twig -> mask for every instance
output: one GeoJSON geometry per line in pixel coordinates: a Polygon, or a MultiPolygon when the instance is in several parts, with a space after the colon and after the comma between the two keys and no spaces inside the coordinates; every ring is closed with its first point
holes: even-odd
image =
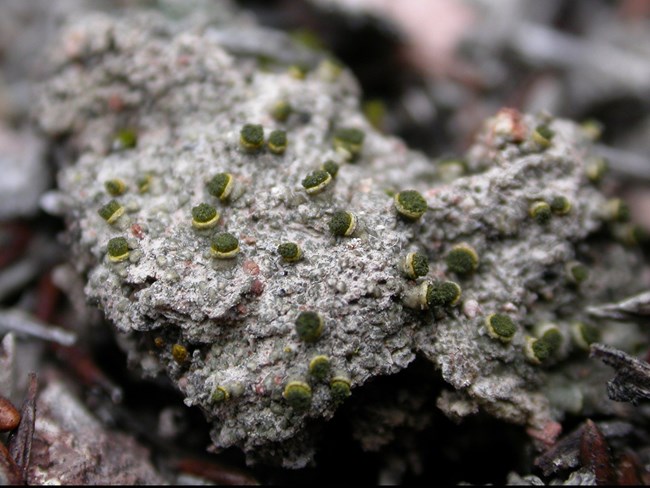
{"type": "Polygon", "coordinates": [[[192,458],[183,458],[178,460],[174,464],[177,469],[184,473],[194,475],[211,481],[220,485],[259,485],[259,482],[249,474],[237,469],[215,462],[192,458]]]}
{"type": "Polygon", "coordinates": [[[613,485],[616,480],[615,468],[613,467],[609,446],[603,434],[592,420],[588,419],[586,420],[580,441],[580,459],[582,466],[594,472],[597,485],[613,485]]]}
{"type": "Polygon", "coordinates": [[[76,341],[77,337],[74,333],[58,327],[42,322],[30,314],[18,309],[11,309],[7,310],[0,310],[0,333],[14,332],[18,335],[36,337],[45,340],[55,342],[62,345],[67,346],[73,345],[76,341]]]}
{"type": "Polygon", "coordinates": [[[35,426],[36,406],[36,397],[38,389],[37,377],[35,373],[30,373],[27,394],[21,410],[21,422],[16,432],[10,437],[8,446],[11,457],[15,460],[19,470],[22,484],[25,484],[30,463],[32,444],[35,426]]]}
{"type": "Polygon", "coordinates": [[[23,484],[21,478],[21,473],[19,469],[6,447],[0,441],[0,484],[5,485],[16,485],[23,484]]]}
{"type": "Polygon", "coordinates": [[[91,388],[98,388],[107,393],[111,399],[113,403],[120,403],[123,397],[123,392],[121,388],[111,381],[95,363],[91,355],[79,347],[70,347],[54,345],[53,346],[58,358],[65,363],[81,382],[85,386],[91,388]]]}
{"type": "Polygon", "coordinates": [[[605,318],[609,318],[619,320],[623,320],[641,317],[650,317],[650,291],[630,297],[618,302],[604,305],[587,307],[587,313],[593,316],[605,318]]]}
{"type": "Polygon", "coordinates": [[[645,399],[650,399],[650,364],[633,357],[621,351],[611,347],[600,344],[593,344],[591,347],[591,356],[600,358],[606,364],[612,367],[616,370],[616,375],[613,380],[610,380],[607,385],[607,390],[609,398],[615,401],[636,403],[640,400],[645,399]]]}

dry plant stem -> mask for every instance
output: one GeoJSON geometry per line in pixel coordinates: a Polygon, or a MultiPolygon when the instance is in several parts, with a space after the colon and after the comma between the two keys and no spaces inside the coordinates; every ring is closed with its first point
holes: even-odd
{"type": "Polygon", "coordinates": [[[68,347],[52,344],[52,347],[56,353],[58,358],[65,364],[85,387],[90,388],[97,387],[107,394],[114,403],[121,402],[123,395],[122,389],[106,376],[106,375],[95,363],[91,355],[86,351],[79,347],[73,346],[68,347]]]}
{"type": "Polygon", "coordinates": [[[635,485],[637,486],[647,484],[647,481],[642,481],[640,474],[643,470],[641,463],[637,455],[631,450],[626,450],[619,458],[617,466],[618,477],[617,478],[617,484],[620,486],[631,486],[635,485]]]}
{"type": "Polygon", "coordinates": [[[226,466],[217,462],[190,458],[182,458],[172,463],[177,470],[184,473],[194,475],[206,479],[219,485],[246,486],[250,486],[259,485],[259,482],[249,474],[237,469],[226,466]]]}
{"type": "Polygon", "coordinates": [[[6,309],[0,311],[0,332],[13,332],[20,336],[34,337],[48,341],[51,341],[65,346],[69,346],[75,343],[77,337],[74,333],[58,327],[45,323],[28,313],[18,309],[6,309]]]}
{"type": "Polygon", "coordinates": [[[11,435],[8,446],[10,455],[15,461],[18,467],[22,485],[26,482],[30,462],[36,415],[36,397],[38,389],[37,377],[35,373],[30,373],[26,397],[21,408],[21,422],[16,432],[11,435]]]}
{"type": "Polygon", "coordinates": [[[21,471],[10,454],[5,445],[0,442],[0,484],[5,485],[17,485],[24,484],[24,478],[22,475],[21,471]]]}
{"type": "Polygon", "coordinates": [[[587,312],[594,317],[609,318],[620,320],[629,320],[643,318],[650,316],[650,291],[647,291],[625,299],[615,303],[588,307],[587,312]]]}
{"type": "MultiPolygon", "coordinates": [[[[571,432],[565,435],[552,447],[539,456],[534,461],[534,465],[540,469],[543,475],[548,477],[557,473],[568,469],[577,468],[581,463],[581,446],[582,440],[585,436],[585,431],[588,426],[584,423],[571,432]]],[[[599,422],[596,426],[606,439],[622,439],[629,435],[634,431],[635,427],[631,424],[624,422],[615,421],[611,422],[599,422]]]]}
{"type": "Polygon", "coordinates": [[[633,357],[621,351],[611,347],[600,344],[593,344],[591,347],[591,356],[601,359],[604,363],[612,367],[616,370],[616,375],[614,379],[608,382],[607,387],[608,394],[611,399],[616,401],[637,403],[638,401],[650,399],[650,364],[646,362],[633,357]]]}
{"type": "Polygon", "coordinates": [[[587,420],[583,429],[580,444],[580,459],[582,466],[593,471],[598,485],[611,485],[615,483],[616,479],[615,469],[612,463],[611,455],[609,446],[604,436],[593,421],[587,420]]]}

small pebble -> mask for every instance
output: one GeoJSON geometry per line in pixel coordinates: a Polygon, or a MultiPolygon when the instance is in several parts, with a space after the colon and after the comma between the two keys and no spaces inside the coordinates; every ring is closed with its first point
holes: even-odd
{"type": "Polygon", "coordinates": [[[12,405],[10,401],[0,395],[0,432],[5,432],[13,430],[17,428],[20,422],[20,414],[18,410],[12,405]]]}

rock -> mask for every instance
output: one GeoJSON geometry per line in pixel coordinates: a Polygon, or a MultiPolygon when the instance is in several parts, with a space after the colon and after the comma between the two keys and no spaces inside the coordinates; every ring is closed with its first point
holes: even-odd
{"type": "MultiPolygon", "coordinates": [[[[349,72],[324,58],[303,76],[288,70],[286,56],[268,59],[269,45],[261,46],[265,70],[252,59],[250,44],[243,53],[223,48],[218,32],[234,28],[217,23],[201,29],[151,13],[136,13],[117,19],[98,13],[66,28],[62,46],[73,32],[78,43],[71,58],[59,47],[52,78],[42,88],[38,103],[41,128],[53,137],[67,132],[66,153],[79,154],[58,175],[59,190],[66,195],[68,239],[77,270],[88,275],[86,294],[117,328],[130,362],[149,374],[166,373],[186,397],[186,405],[200,405],[210,423],[216,447],[240,446],[252,461],[262,460],[300,468],[312,460],[318,427],[333,417],[349,391],[361,403],[367,381],[405,369],[418,354],[430,361],[470,408],[460,408],[457,400],[437,403],[454,419],[482,410],[501,419],[541,430],[564,412],[551,409],[543,390],[549,364],[562,376],[564,360],[588,361],[571,343],[571,322],[585,318],[584,305],[607,296],[623,296],[639,286],[627,278],[644,264],[639,253],[612,240],[587,240],[604,226],[604,197],[584,173],[593,156],[590,140],[576,124],[544,115],[532,116],[505,109],[489,120],[467,158],[469,175],[444,183],[434,164],[399,141],[375,131],[359,112],[359,88],[349,72]],[[288,148],[282,155],[240,144],[240,130],[247,124],[261,124],[266,137],[274,128],[287,130],[288,148]],[[536,324],[555,322],[561,338],[544,364],[532,364],[526,353],[536,324]],[[406,189],[419,191],[429,208],[417,221],[397,216],[391,195],[406,189]],[[308,194],[300,182],[329,159],[341,165],[339,173],[321,194],[308,194]],[[459,301],[448,306],[428,307],[428,282],[455,281],[463,290],[459,301]],[[449,271],[444,257],[458,243],[472,249],[479,267],[461,276],[449,271]],[[563,196],[572,204],[569,212],[542,223],[529,215],[531,205],[563,196]],[[507,314],[517,326],[512,342],[504,343],[487,334],[486,319],[492,313],[507,314]],[[429,274],[417,281],[403,277],[400,260],[414,250],[428,255],[429,274]],[[211,237],[226,230],[238,238],[239,254],[232,259],[216,260],[211,251],[211,237]],[[314,342],[302,341],[296,332],[296,318],[302,311],[315,311],[324,320],[314,342]],[[565,277],[565,263],[586,258],[601,280],[588,280],[578,288],[565,277]],[[192,208],[205,201],[221,214],[216,228],[198,231],[192,225],[192,208]],[[208,192],[208,182],[219,173],[232,174],[231,196],[223,201],[208,192]],[[318,354],[329,357],[332,375],[322,382],[309,375],[310,360],[318,354]],[[303,254],[300,261],[285,263],[276,252],[281,242],[298,242],[303,254]],[[348,235],[332,236],[330,221],[339,210],[353,213],[348,220],[348,235]],[[111,225],[97,212],[113,198],[124,211],[111,225]],[[285,122],[277,122],[270,113],[278,101],[289,101],[293,112],[285,122]],[[122,179],[126,192],[115,197],[106,193],[105,181],[122,179]],[[107,257],[107,243],[118,236],[126,239],[127,247],[107,257]],[[340,128],[361,130],[343,132],[355,136],[332,144],[335,131],[340,128]],[[188,351],[184,361],[175,360],[171,350],[178,345],[188,351]],[[120,142],[124,129],[131,131],[129,148],[120,142]],[[617,273],[607,274],[614,261],[617,273]],[[591,252],[605,256],[592,261],[591,252]]],[[[396,407],[376,408],[389,413],[396,407]]]]}
{"type": "Polygon", "coordinates": [[[18,410],[12,405],[10,401],[5,398],[0,396],[0,432],[6,432],[12,430],[16,428],[20,422],[20,414],[18,410]]]}
{"type": "Polygon", "coordinates": [[[167,482],[155,469],[149,460],[150,455],[147,449],[138,444],[135,439],[125,434],[105,429],[101,424],[59,379],[51,378],[48,385],[39,395],[37,403],[37,412],[31,458],[28,474],[28,484],[63,484],[67,485],[82,484],[121,484],[125,485],[144,484],[159,484],[167,482]]]}

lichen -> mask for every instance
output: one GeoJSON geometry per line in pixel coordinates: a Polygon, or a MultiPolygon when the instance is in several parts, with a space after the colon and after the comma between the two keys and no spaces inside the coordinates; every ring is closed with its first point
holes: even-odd
{"type": "Polygon", "coordinates": [[[264,140],[264,130],[261,124],[245,124],[240,131],[240,144],[247,152],[256,152],[263,146],[264,140]]]}
{"type": "Polygon", "coordinates": [[[301,340],[307,342],[316,342],[320,337],[322,333],[324,325],[324,320],[317,312],[309,311],[305,311],[300,313],[296,319],[295,324],[296,333],[301,340]]]}
{"type": "Polygon", "coordinates": [[[230,259],[235,257],[240,252],[239,244],[239,240],[231,233],[224,232],[217,235],[212,239],[210,249],[213,256],[219,259],[230,259]]]}
{"type": "Polygon", "coordinates": [[[357,216],[348,211],[337,211],[331,218],[328,225],[331,234],[335,236],[350,236],[355,232],[358,221],[357,216]]]}
{"type": "MultiPolygon", "coordinates": [[[[563,337],[570,337],[575,323],[586,321],[585,304],[624,296],[650,284],[640,250],[617,241],[614,223],[608,221],[607,200],[594,183],[603,177],[603,167],[583,129],[568,121],[503,110],[487,121],[466,156],[463,174],[443,175],[431,161],[371,127],[358,108],[360,90],[348,70],[315,69],[299,81],[284,72],[258,69],[219,43],[209,29],[193,29],[152,12],[115,19],[97,13],[64,30],[61,45],[55,49],[51,79],[42,88],[36,108],[42,130],[65,148],[56,154],[79,154],[75,162],[63,162],[57,182],[67,201],[68,236],[75,265],[87,278],[86,292],[123,336],[130,360],[148,374],[166,373],[182,392],[188,405],[199,405],[210,423],[212,440],[219,449],[238,445],[249,457],[299,468],[312,461],[317,430],[336,414],[345,397],[355,402],[378,401],[363,391],[369,381],[405,370],[417,355],[430,362],[461,401],[472,404],[461,416],[480,411],[537,430],[565,413],[552,407],[543,388],[549,377],[587,369],[583,346],[534,336],[538,356],[550,356],[546,364],[532,364],[526,356],[528,345],[526,327],[552,319],[563,337]],[[102,182],[117,176],[129,183],[153,174],[147,192],[127,192],[120,205],[143,230],[134,247],[127,242],[128,261],[115,264],[106,259],[107,243],[122,231],[126,216],[108,226],[96,213],[107,196],[102,182]],[[248,121],[275,122],[268,112],[275,101],[290,99],[291,152],[281,158],[263,149],[264,127],[241,131],[248,121]],[[116,96],[129,101],[129,123],[138,128],[137,143],[126,152],[112,145],[123,121],[108,110],[107,98],[116,96]],[[528,214],[531,202],[550,201],[559,194],[572,203],[570,211],[539,226],[528,214]],[[197,232],[188,220],[195,202],[206,202],[222,210],[221,229],[197,232]],[[427,197],[417,205],[417,222],[395,218],[395,201],[385,195],[403,187],[427,197]],[[494,313],[506,315],[519,327],[509,341],[497,340],[486,332],[485,317],[494,313]],[[414,248],[430,258],[427,276],[406,277],[399,260],[414,248]],[[462,300],[455,305],[447,298],[427,303],[429,284],[455,281],[462,289],[462,300]],[[314,169],[336,180],[323,195],[311,197],[300,183],[314,169]],[[566,264],[587,258],[593,279],[578,287],[567,277],[566,264]],[[306,258],[290,267],[279,260],[277,245],[281,242],[300,243],[306,258]],[[309,371],[314,356],[327,356],[333,377],[309,371]],[[300,326],[295,319],[309,311],[323,318],[300,326]],[[550,143],[542,149],[529,143],[535,130],[550,143]],[[340,167],[338,173],[318,168],[329,159],[340,167]],[[81,45],[73,57],[66,52],[70,39],[81,45]],[[172,354],[170,343],[183,347],[187,355],[172,354]],[[233,235],[230,243],[221,242],[222,229],[233,235]]],[[[608,407],[604,392],[585,407],[597,414],[608,407]]],[[[449,397],[438,402],[450,417],[461,411],[449,397]]],[[[584,329],[579,335],[586,341],[592,338],[584,329]]],[[[270,50],[258,39],[260,53],[270,50]]],[[[601,319],[599,330],[612,325],[601,319]]]]}

